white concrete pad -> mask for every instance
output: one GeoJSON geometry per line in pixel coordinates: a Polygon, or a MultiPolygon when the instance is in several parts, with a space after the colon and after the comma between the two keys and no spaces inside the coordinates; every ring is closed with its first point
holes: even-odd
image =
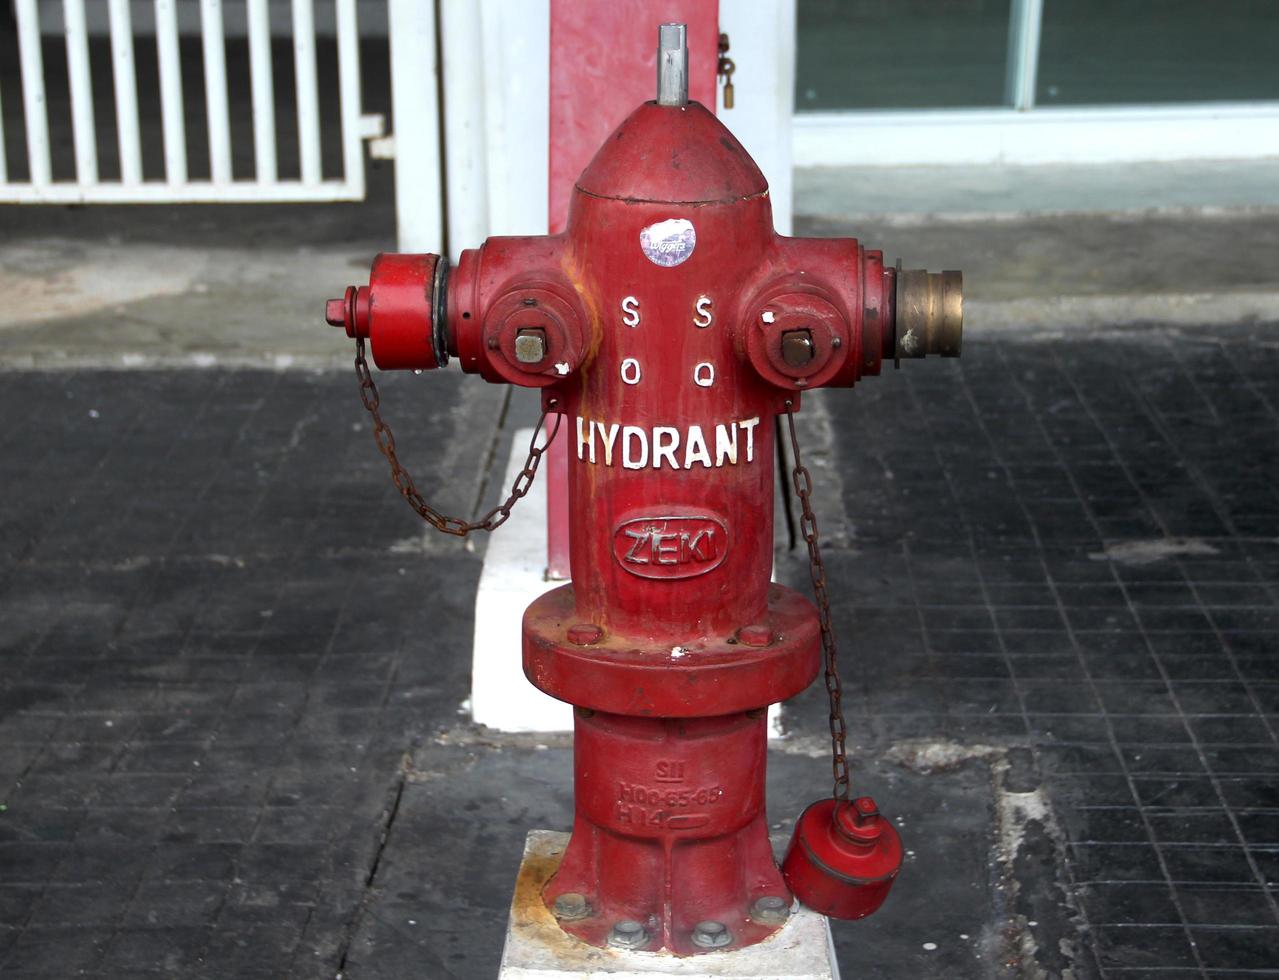
{"type": "MultiPolygon", "coordinates": [[[[547,696],[528,682],[522,670],[521,627],[524,610],[536,597],[565,583],[545,580],[547,546],[545,473],[541,473],[524,499],[516,503],[507,522],[490,536],[476,596],[473,656],[471,709],[474,721],[503,732],[570,731],[573,727],[571,706],[547,696]]],[[[516,431],[502,487],[510,487],[524,465],[532,428],[516,431]]]]}
{"type": "Polygon", "coordinates": [[[749,948],[688,957],[590,946],[565,933],[541,900],[541,888],[557,869],[570,835],[534,829],[528,833],[524,856],[516,884],[498,980],[653,980],[660,977],[698,978],[724,980],[840,980],[827,918],[799,905],[786,925],[767,940],[749,948]]]}

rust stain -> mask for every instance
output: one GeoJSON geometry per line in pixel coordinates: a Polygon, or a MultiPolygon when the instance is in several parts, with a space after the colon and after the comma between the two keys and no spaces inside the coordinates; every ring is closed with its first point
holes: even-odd
{"type": "Polygon", "coordinates": [[[526,857],[517,880],[512,907],[513,921],[517,927],[524,928],[539,926],[552,926],[560,933],[558,925],[542,898],[542,889],[555,873],[562,859],[562,852],[554,854],[531,852],[526,857]]]}
{"type": "Polygon", "coordinates": [[[600,311],[596,292],[587,281],[586,275],[574,248],[571,243],[561,251],[561,269],[570,284],[576,292],[586,311],[588,340],[586,353],[581,370],[585,372],[598,351],[601,342],[602,326],[600,311]]]}
{"type": "Polygon", "coordinates": [[[516,881],[511,912],[511,932],[524,943],[537,947],[538,953],[561,969],[588,971],[618,958],[613,950],[590,946],[562,930],[542,898],[543,889],[558,869],[563,857],[563,846],[547,841],[536,841],[527,851],[516,881]]]}
{"type": "MultiPolygon", "coordinates": [[[[603,342],[604,327],[600,308],[599,293],[590,280],[570,238],[567,248],[562,249],[560,263],[562,272],[577,294],[586,312],[587,347],[578,371],[580,381],[578,414],[589,420],[596,415],[596,408],[589,399],[589,393],[593,387],[590,382],[595,360],[603,342]]],[[[587,474],[587,493],[593,497],[597,490],[599,475],[591,467],[587,474]]],[[[565,417],[570,424],[568,453],[573,454],[576,433],[575,420],[565,417]]]]}

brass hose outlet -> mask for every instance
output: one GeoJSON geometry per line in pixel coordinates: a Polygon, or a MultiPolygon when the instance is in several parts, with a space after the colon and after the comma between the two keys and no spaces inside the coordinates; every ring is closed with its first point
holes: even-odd
{"type": "Polygon", "coordinates": [[[928,272],[924,270],[903,270],[899,260],[896,278],[896,342],[894,354],[895,362],[903,358],[920,358],[930,355],[957,357],[961,351],[963,312],[962,273],[958,271],[928,272]]]}

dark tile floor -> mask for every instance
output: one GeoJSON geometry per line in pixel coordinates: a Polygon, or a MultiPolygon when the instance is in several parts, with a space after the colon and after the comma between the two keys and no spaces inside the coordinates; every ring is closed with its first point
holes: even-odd
{"type": "Polygon", "coordinates": [[[941,731],[1031,743],[1065,841],[1066,870],[1102,976],[1279,974],[1279,750],[1279,347],[1273,330],[1153,334],[1137,331],[1109,338],[975,345],[961,368],[912,374],[909,385],[867,384],[838,411],[838,458],[857,547],[836,574],[856,590],[844,610],[845,632],[893,654],[866,658],[859,714],[875,738],[887,741],[941,731]]]}
{"type": "MultiPolygon", "coordinates": [[[[478,556],[454,541],[423,538],[389,485],[347,377],[303,373],[8,373],[0,390],[0,555],[0,972],[17,977],[492,977],[499,953],[503,909],[527,826],[566,826],[570,811],[567,751],[474,733],[461,717],[478,556]]],[[[865,784],[903,824],[911,859],[887,906],[875,918],[835,929],[845,974],[872,977],[1096,976],[1123,979],[1279,975],[1279,745],[1279,334],[1264,328],[973,342],[960,362],[925,363],[826,397],[834,441],[810,446],[840,480],[819,485],[819,511],[836,544],[827,551],[847,669],[850,726],[865,784]],[[1047,803],[1008,851],[1007,801],[1047,803]],[[910,749],[952,751],[949,765],[910,764],[910,749]]],[[[462,512],[492,496],[493,433],[504,407],[498,390],[452,375],[390,380],[386,396],[425,487],[462,512]]],[[[772,753],[771,812],[779,832],[823,786],[824,762],[795,750],[772,753]]],[[[822,692],[812,689],[788,709],[796,746],[821,743],[822,692]]],[[[786,555],[778,570],[799,587],[806,569],[786,555]]]]}
{"type": "MultiPolygon", "coordinates": [[[[332,376],[196,373],[6,374],[0,401],[3,419],[0,599],[0,769],[4,784],[0,831],[0,971],[9,976],[316,977],[339,969],[398,790],[403,757],[415,733],[454,721],[468,681],[469,622],[479,559],[456,547],[445,560],[422,561],[414,526],[401,515],[361,420],[353,380],[332,376]],[[423,656],[423,635],[447,655],[423,656]]],[[[450,377],[419,398],[417,451],[464,401],[450,377]]],[[[470,505],[481,464],[442,453],[430,476],[459,482],[458,506],[470,505]]],[[[491,429],[500,403],[475,404],[475,421],[491,429]]]]}

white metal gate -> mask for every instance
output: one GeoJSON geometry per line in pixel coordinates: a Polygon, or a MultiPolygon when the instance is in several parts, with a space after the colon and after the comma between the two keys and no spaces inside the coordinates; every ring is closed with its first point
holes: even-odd
{"type": "Polygon", "coordinates": [[[280,202],[361,200],[365,194],[363,139],[381,135],[381,117],[362,117],[356,0],[335,0],[342,177],[326,179],[322,169],[320,103],[316,59],[315,0],[291,0],[300,175],[281,179],[278,164],[269,0],[244,0],[250,69],[254,176],[235,180],[232,170],[232,133],[228,108],[223,0],[198,0],[209,155],[208,180],[189,177],[177,0],[153,0],[163,147],[163,175],[144,175],[136,64],[132,0],[92,0],[107,6],[120,178],[109,182],[100,178],[85,0],[62,0],[60,11],[65,38],[75,164],[75,180],[53,180],[39,0],[13,0],[17,23],[28,180],[13,182],[5,156],[3,109],[0,105],[0,203],[109,203],[280,202]]]}

